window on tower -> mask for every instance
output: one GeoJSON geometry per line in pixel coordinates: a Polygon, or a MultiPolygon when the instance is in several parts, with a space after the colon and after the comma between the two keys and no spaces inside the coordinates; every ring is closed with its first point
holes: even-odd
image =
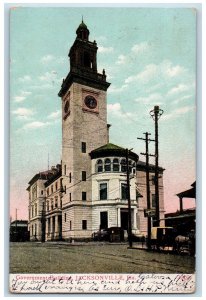
{"type": "Polygon", "coordinates": [[[82,181],[86,181],[86,171],[82,171],[82,181]]]}
{"type": "Polygon", "coordinates": [[[87,229],[87,220],[82,220],[82,229],[85,230],[87,229]]]}
{"type": "Polygon", "coordinates": [[[82,142],[81,145],[81,147],[82,153],[86,153],[86,142],[82,142]]]}
{"type": "Polygon", "coordinates": [[[86,67],[90,67],[90,54],[89,53],[85,51],[84,54],[84,66],[86,67]]]}
{"type": "Polygon", "coordinates": [[[82,192],[82,201],[86,201],[86,192],[82,192]]]}

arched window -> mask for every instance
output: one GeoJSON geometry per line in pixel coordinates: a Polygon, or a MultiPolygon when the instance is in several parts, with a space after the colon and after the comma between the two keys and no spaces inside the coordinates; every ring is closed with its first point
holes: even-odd
{"type": "Polygon", "coordinates": [[[97,162],[97,172],[103,172],[103,163],[101,159],[100,158],[97,162]]]}
{"type": "Polygon", "coordinates": [[[111,160],[107,158],[106,160],[105,158],[105,161],[104,168],[106,172],[110,172],[111,170],[111,160]]]}
{"type": "Polygon", "coordinates": [[[122,172],[126,172],[127,170],[126,165],[126,161],[127,160],[123,159],[121,161],[121,170],[122,172]]]}
{"type": "Polygon", "coordinates": [[[114,172],[118,172],[119,170],[119,161],[116,157],[114,160],[113,158],[113,170],[114,172]]]}
{"type": "Polygon", "coordinates": [[[90,54],[88,52],[84,52],[84,66],[86,67],[90,67],[90,54]]]}

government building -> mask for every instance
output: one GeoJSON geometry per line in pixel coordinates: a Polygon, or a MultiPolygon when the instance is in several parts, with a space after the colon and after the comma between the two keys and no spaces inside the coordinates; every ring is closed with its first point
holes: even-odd
{"type": "MultiPolygon", "coordinates": [[[[58,95],[61,99],[62,115],[62,160],[49,170],[45,170],[37,174],[29,181],[27,190],[29,195],[29,224],[30,240],[50,241],[55,240],[89,240],[95,231],[112,227],[118,227],[128,231],[127,169],[129,169],[132,234],[147,236],[147,218],[144,213],[147,207],[146,188],[146,167],[144,162],[139,161],[139,155],[129,150],[128,159],[128,164],[126,164],[126,149],[110,142],[109,137],[109,125],[107,121],[107,91],[110,85],[106,78],[105,70],[100,74],[97,70],[97,53],[98,49],[96,41],[89,41],[89,31],[83,20],[76,31],[76,38],[69,51],[70,71],[63,81],[58,95]]],[[[159,167],[159,211],[160,219],[164,219],[163,169],[159,167]]],[[[155,208],[155,189],[154,182],[155,166],[149,165],[150,178],[151,208],[155,208]]]]}

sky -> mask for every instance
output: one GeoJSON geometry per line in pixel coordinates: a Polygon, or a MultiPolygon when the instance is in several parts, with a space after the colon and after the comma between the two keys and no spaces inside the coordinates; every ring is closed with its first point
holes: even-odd
{"type": "MultiPolygon", "coordinates": [[[[61,101],[58,95],[62,81],[69,72],[68,52],[76,37],[76,30],[81,22],[82,16],[90,32],[90,41],[96,40],[98,46],[97,65],[100,74],[104,68],[110,85],[107,94],[108,123],[112,124],[110,131],[110,142],[133,149],[144,162],[145,158],[139,152],[145,152],[145,143],[136,137],[144,137],[143,133],[147,131],[151,133],[151,138],[154,138],[154,122],[150,115],[150,111],[158,104],[164,112],[159,121],[159,161],[164,170],[164,186],[165,208],[166,212],[176,211],[179,207],[179,201],[176,194],[189,188],[196,178],[195,161],[196,69],[196,17],[195,10],[184,8],[91,8],[22,8],[11,9],[10,18],[10,214],[15,220],[17,208],[18,219],[27,219],[28,196],[26,190],[29,181],[35,174],[48,168],[48,153],[50,166],[55,165],[61,161],[61,101]]],[[[184,208],[195,206],[195,201],[190,199],[183,199],[184,208]]],[[[154,144],[152,141],[149,145],[149,152],[154,155],[154,144]]],[[[154,159],[150,157],[150,163],[154,163],[154,159]]]]}

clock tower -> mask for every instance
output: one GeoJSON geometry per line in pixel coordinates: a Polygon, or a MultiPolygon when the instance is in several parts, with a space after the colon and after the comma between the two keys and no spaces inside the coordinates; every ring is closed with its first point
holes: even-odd
{"type": "Polygon", "coordinates": [[[58,94],[62,101],[62,184],[64,192],[62,194],[62,223],[63,239],[79,237],[86,238],[91,237],[92,229],[92,185],[91,158],[88,154],[93,150],[107,144],[107,122],[106,93],[110,84],[106,80],[105,70],[101,74],[97,72],[97,51],[98,49],[96,41],[89,41],[89,31],[83,20],[76,31],[76,38],[68,54],[70,61],[70,71],[67,76],[63,81],[61,88],[58,94]]]}

